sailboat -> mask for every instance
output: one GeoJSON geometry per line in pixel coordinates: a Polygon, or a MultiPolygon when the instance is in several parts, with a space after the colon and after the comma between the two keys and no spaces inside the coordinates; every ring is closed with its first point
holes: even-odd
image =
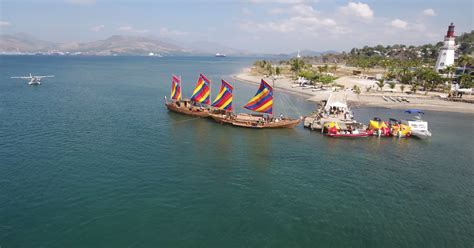
{"type": "Polygon", "coordinates": [[[266,82],[262,79],[259,87],[254,97],[250,99],[244,108],[263,114],[250,114],[244,113],[234,114],[233,112],[227,111],[224,113],[211,113],[210,117],[219,123],[228,124],[235,126],[251,128],[292,128],[299,124],[300,119],[293,119],[281,117],[277,118],[270,117],[273,113],[273,88],[266,82]],[[263,115],[267,113],[267,117],[263,115]]]}
{"type": "Polygon", "coordinates": [[[208,117],[209,115],[210,108],[208,107],[210,103],[210,81],[201,73],[197,82],[194,90],[191,99],[182,99],[181,94],[181,81],[180,77],[173,75],[172,80],[171,101],[166,100],[165,104],[169,111],[170,111],[182,114],[200,117],[208,117]]]}

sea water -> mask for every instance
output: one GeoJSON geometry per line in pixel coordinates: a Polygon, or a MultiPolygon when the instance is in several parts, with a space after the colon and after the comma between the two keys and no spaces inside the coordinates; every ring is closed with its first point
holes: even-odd
{"type": "MultiPolygon", "coordinates": [[[[353,140],[328,138],[299,126],[294,129],[270,130],[243,129],[214,123],[210,120],[169,113],[163,104],[163,97],[170,94],[171,74],[182,75],[183,95],[189,97],[199,74],[203,73],[212,80],[212,97],[217,94],[221,78],[227,79],[234,87],[234,110],[243,111],[242,107],[255,93],[258,86],[232,80],[230,76],[253,63],[254,58],[174,57],[90,57],[4,56],[0,59],[0,247],[471,247],[474,243],[474,216],[473,115],[427,111],[425,117],[434,136],[428,140],[385,138],[370,138],[353,140]],[[24,81],[9,77],[30,74],[54,74],[55,78],[45,78],[41,86],[30,86],[24,81]]],[[[316,106],[301,97],[286,94],[277,90],[275,94],[275,112],[298,117],[314,110],[316,106]]],[[[354,108],[356,118],[367,123],[373,116],[405,118],[403,111],[378,108],[354,108]]]]}

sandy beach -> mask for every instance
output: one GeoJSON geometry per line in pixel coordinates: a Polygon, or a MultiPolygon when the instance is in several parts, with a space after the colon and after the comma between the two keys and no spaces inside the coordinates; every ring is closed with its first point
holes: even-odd
{"type": "MultiPolygon", "coordinates": [[[[469,103],[447,101],[442,99],[447,94],[439,93],[431,93],[425,96],[424,92],[414,94],[409,94],[398,92],[389,92],[388,88],[384,86],[384,91],[366,92],[365,88],[372,86],[375,90],[374,81],[364,79],[360,79],[354,76],[343,76],[336,80],[336,84],[344,85],[346,89],[338,91],[341,94],[347,93],[347,100],[350,105],[357,106],[382,107],[396,109],[403,109],[416,108],[433,111],[456,112],[474,114],[474,105],[469,103]],[[404,97],[410,101],[409,103],[390,100],[390,97],[394,98],[404,97]],[[358,85],[362,92],[358,95],[351,90],[354,85],[358,85]],[[387,100],[383,99],[384,95],[387,100]]],[[[309,101],[319,102],[327,99],[334,89],[316,89],[309,87],[300,87],[294,83],[292,79],[285,77],[281,77],[274,81],[269,78],[264,78],[268,83],[273,84],[275,89],[298,95],[304,97],[309,101]]],[[[259,84],[262,77],[250,74],[250,69],[246,68],[241,72],[232,76],[236,80],[248,83],[259,84]]],[[[474,99],[474,96],[465,95],[463,98],[474,99]]]]}

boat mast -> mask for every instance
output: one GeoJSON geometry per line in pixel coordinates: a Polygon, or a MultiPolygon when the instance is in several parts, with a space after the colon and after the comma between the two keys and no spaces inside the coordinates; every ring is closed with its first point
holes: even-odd
{"type": "Polygon", "coordinates": [[[210,98],[209,103],[209,107],[211,107],[212,103],[212,87],[211,89],[212,76],[209,80],[209,100],[210,98]]]}
{"type": "Polygon", "coordinates": [[[275,100],[272,105],[272,116],[273,114],[274,112],[275,114],[276,98],[274,97],[275,91],[275,83],[276,79],[277,79],[275,75],[273,75],[271,76],[272,82],[272,98],[275,100]]]}

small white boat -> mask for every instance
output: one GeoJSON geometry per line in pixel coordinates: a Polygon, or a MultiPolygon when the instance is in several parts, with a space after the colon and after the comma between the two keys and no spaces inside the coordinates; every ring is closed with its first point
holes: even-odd
{"type": "Polygon", "coordinates": [[[390,101],[384,96],[382,96],[383,100],[385,100],[386,102],[390,101]]]}
{"type": "Polygon", "coordinates": [[[428,123],[421,118],[421,114],[424,114],[424,112],[420,110],[416,109],[412,109],[410,110],[405,111],[405,113],[414,114],[418,114],[414,119],[406,120],[402,120],[402,124],[408,125],[411,128],[412,136],[422,139],[426,139],[432,136],[431,130],[430,132],[428,128],[428,123]]]}

